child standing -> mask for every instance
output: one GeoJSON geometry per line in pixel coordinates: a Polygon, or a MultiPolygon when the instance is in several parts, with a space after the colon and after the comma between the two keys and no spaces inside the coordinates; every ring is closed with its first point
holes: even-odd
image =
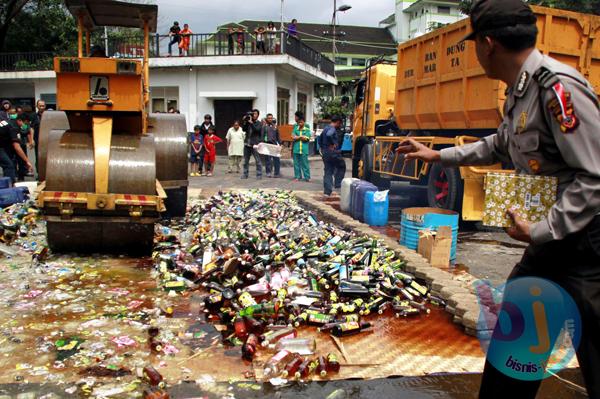
{"type": "Polygon", "coordinates": [[[257,28],[254,32],[256,35],[256,53],[260,53],[264,54],[266,53],[265,38],[265,28],[262,26],[257,28]]]}
{"type": "Polygon", "coordinates": [[[235,166],[237,173],[240,173],[240,163],[243,155],[244,149],[245,132],[240,126],[239,121],[235,120],[233,126],[228,131],[226,137],[228,147],[228,151],[229,163],[228,173],[232,173],[235,166]]]}
{"type": "Polygon", "coordinates": [[[309,148],[309,143],[311,136],[311,129],[305,125],[304,117],[300,116],[297,123],[294,127],[292,135],[293,145],[293,155],[294,171],[295,177],[294,181],[299,181],[301,180],[310,181],[310,171],[308,158],[309,148]]]}
{"type": "Polygon", "coordinates": [[[193,33],[190,28],[188,24],[184,24],[184,29],[180,31],[180,33],[181,39],[179,44],[180,52],[180,56],[184,55],[187,56],[189,51],[191,36],[193,33]]]}
{"type": "Polygon", "coordinates": [[[204,138],[204,142],[205,154],[204,161],[206,165],[206,176],[212,176],[214,169],[214,165],[216,161],[216,144],[222,142],[222,139],[215,135],[215,128],[211,126],[208,130],[208,134],[204,138]]]}
{"type": "Polygon", "coordinates": [[[191,169],[190,176],[202,176],[199,172],[199,164],[203,161],[201,157],[201,153],[203,146],[203,138],[200,132],[200,125],[194,126],[194,132],[190,136],[190,159],[191,169]]]}

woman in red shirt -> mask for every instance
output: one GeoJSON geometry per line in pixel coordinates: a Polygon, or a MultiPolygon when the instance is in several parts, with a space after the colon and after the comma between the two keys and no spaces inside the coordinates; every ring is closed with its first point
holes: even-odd
{"type": "Polygon", "coordinates": [[[184,29],[180,31],[181,41],[180,39],[179,47],[181,52],[180,55],[183,55],[188,56],[189,49],[191,36],[193,33],[189,28],[189,24],[184,24],[184,29]]]}
{"type": "Polygon", "coordinates": [[[216,144],[222,142],[223,140],[217,136],[216,136],[214,127],[209,127],[208,134],[204,137],[204,141],[205,155],[204,160],[206,167],[206,176],[212,176],[213,171],[216,160],[216,144]]]}

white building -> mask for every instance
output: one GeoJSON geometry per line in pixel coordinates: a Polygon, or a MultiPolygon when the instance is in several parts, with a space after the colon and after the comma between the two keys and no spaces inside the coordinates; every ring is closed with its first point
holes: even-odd
{"type": "Polygon", "coordinates": [[[455,22],[466,17],[460,10],[458,0],[396,0],[396,9],[394,14],[385,19],[380,22],[380,27],[384,27],[388,28],[396,40],[400,43],[420,36],[438,28],[438,27],[455,22]]]}
{"type": "MultiPolygon", "coordinates": [[[[241,119],[244,114],[254,108],[260,109],[262,115],[273,113],[281,126],[294,123],[294,111],[299,110],[304,111],[308,123],[312,124],[314,116],[313,103],[315,85],[338,83],[333,74],[333,62],[317,58],[314,54],[305,61],[288,54],[284,54],[212,55],[177,57],[150,57],[150,85],[151,93],[150,112],[166,112],[171,106],[186,115],[188,129],[193,131],[193,126],[202,122],[205,114],[212,114],[219,135],[224,135],[234,119],[241,119]]],[[[0,71],[0,99],[9,99],[20,104],[33,106],[36,99],[44,99],[51,108],[56,106],[56,94],[55,75],[53,71],[0,71]]]]}

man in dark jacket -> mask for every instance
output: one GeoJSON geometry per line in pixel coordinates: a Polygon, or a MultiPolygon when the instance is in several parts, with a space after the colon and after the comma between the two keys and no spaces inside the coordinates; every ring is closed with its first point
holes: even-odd
{"type": "MultiPolygon", "coordinates": [[[[279,131],[276,123],[272,114],[268,113],[266,117],[265,123],[262,127],[262,131],[263,141],[266,143],[276,145],[281,145],[281,141],[279,131]]],[[[267,177],[273,177],[277,178],[281,177],[280,170],[280,157],[264,155],[265,164],[265,168],[267,177]]]]}
{"type": "Polygon", "coordinates": [[[24,163],[29,171],[33,170],[32,166],[20,145],[19,132],[25,122],[25,117],[22,115],[18,115],[14,125],[6,121],[0,120],[0,166],[3,170],[3,176],[10,177],[14,183],[16,180],[16,168],[12,158],[12,154],[16,154],[16,156],[23,160],[24,163]]]}
{"type": "Polygon", "coordinates": [[[338,115],[331,118],[331,124],[324,129],[319,138],[319,142],[324,164],[324,194],[330,197],[333,193],[333,188],[340,188],[343,177],[344,178],[346,170],[346,165],[341,153],[339,142],[339,137],[338,132],[341,126],[342,120],[338,115]]]}
{"type": "Polygon", "coordinates": [[[243,129],[246,133],[246,138],[244,148],[244,159],[242,179],[248,179],[250,157],[253,156],[255,160],[257,172],[256,171],[257,179],[262,179],[262,167],[261,158],[254,146],[262,142],[262,124],[259,120],[260,111],[255,108],[252,112],[252,116],[247,115],[244,119],[243,129]]]}
{"type": "MultiPolygon", "coordinates": [[[[200,131],[203,140],[208,134],[208,131],[211,127],[215,129],[215,127],[212,121],[212,116],[207,113],[204,117],[204,121],[202,125],[200,125],[200,131]]],[[[198,173],[202,176],[204,161],[205,149],[203,145],[199,155],[198,173]]]]}

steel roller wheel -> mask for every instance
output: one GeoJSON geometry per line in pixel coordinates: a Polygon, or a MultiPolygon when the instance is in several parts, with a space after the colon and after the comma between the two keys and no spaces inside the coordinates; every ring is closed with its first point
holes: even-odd
{"type": "Polygon", "coordinates": [[[156,172],[157,178],[163,186],[167,195],[165,217],[181,217],[185,216],[187,204],[188,166],[188,147],[186,122],[184,115],[174,114],[155,114],[148,115],[148,134],[153,135],[156,145],[156,172]]]}
{"type": "Polygon", "coordinates": [[[38,142],[38,158],[37,160],[38,180],[44,182],[46,174],[46,164],[48,145],[50,134],[54,129],[62,133],[70,128],[66,113],[61,111],[45,111],[40,122],[38,142]]]}
{"type": "MultiPolygon", "coordinates": [[[[154,223],[132,223],[126,218],[115,218],[108,211],[106,215],[75,215],[83,221],[47,221],[47,237],[50,248],[56,252],[98,252],[127,253],[137,255],[142,253],[147,254],[151,252],[154,233],[154,223]]],[[[46,184],[46,191],[87,192],[95,192],[93,140],[91,133],[66,131],[62,133],[53,130],[49,136],[46,184]]],[[[114,134],[112,138],[108,188],[109,193],[121,194],[154,195],[156,190],[155,185],[156,174],[154,141],[152,137],[145,137],[114,134]]]]}

